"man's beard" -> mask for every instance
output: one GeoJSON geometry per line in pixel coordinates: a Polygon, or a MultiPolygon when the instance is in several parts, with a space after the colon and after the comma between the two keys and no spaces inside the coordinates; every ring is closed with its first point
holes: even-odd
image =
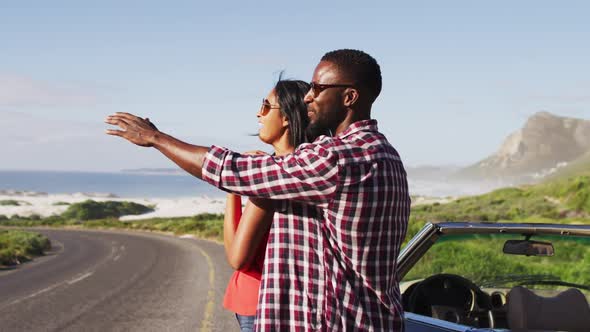
{"type": "Polygon", "coordinates": [[[317,117],[316,121],[310,122],[307,127],[306,130],[306,135],[307,139],[309,142],[313,142],[316,138],[322,135],[325,135],[332,136],[332,134],[330,130],[327,125],[323,123],[322,119],[318,118],[317,117]]]}

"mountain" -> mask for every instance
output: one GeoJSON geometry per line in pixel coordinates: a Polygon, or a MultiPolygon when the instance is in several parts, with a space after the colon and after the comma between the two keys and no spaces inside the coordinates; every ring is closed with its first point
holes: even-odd
{"type": "MultiPolygon", "coordinates": [[[[528,119],[524,127],[508,136],[496,153],[478,162],[455,173],[455,177],[474,179],[503,179],[518,183],[536,181],[548,175],[558,172],[572,164],[579,165],[578,159],[585,158],[590,151],[590,120],[562,117],[546,112],[538,112],[528,119]]],[[[582,163],[582,168],[586,167],[586,163],[582,163]]]]}
{"type": "Polygon", "coordinates": [[[581,157],[561,167],[560,167],[543,179],[545,182],[550,181],[582,175],[590,175],[590,151],[581,157]]]}

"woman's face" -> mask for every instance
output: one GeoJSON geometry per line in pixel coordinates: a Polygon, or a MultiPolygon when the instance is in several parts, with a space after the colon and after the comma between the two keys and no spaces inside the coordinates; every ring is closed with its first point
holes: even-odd
{"type": "Polygon", "coordinates": [[[260,109],[257,115],[259,122],[260,129],[259,130],[259,138],[264,142],[268,144],[272,144],[278,141],[285,133],[288,126],[288,122],[281,112],[277,97],[273,88],[263,101],[260,109]]]}

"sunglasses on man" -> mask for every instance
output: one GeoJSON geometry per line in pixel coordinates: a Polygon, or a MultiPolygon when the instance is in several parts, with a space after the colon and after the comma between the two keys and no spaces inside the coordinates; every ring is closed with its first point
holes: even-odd
{"type": "Polygon", "coordinates": [[[335,88],[342,87],[351,88],[355,86],[351,84],[323,84],[312,82],[310,84],[310,91],[311,91],[314,98],[318,96],[323,90],[330,88],[335,88]]]}

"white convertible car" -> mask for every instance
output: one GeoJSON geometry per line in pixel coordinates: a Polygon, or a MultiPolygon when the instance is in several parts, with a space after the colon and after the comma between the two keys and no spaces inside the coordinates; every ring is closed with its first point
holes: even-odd
{"type": "Polygon", "coordinates": [[[443,222],[445,223],[429,223],[403,248],[399,258],[399,267],[407,332],[468,331],[590,331],[590,225],[443,222]]]}

